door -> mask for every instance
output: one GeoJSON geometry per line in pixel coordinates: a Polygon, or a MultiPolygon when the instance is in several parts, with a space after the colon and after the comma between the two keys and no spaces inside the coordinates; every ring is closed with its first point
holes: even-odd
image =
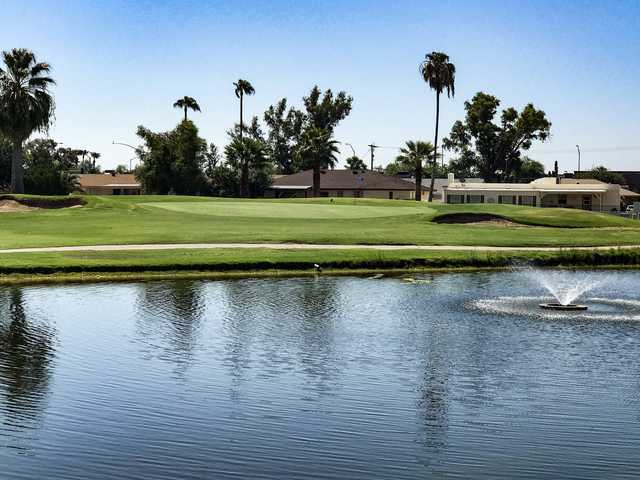
{"type": "Polygon", "coordinates": [[[590,195],[584,195],[582,198],[582,209],[585,210],[592,210],[592,196],[590,195]]]}

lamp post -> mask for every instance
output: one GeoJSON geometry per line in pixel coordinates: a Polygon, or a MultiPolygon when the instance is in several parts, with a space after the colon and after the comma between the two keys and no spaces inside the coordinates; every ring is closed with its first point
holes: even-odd
{"type": "MultiPolygon", "coordinates": [[[[134,150],[134,151],[138,149],[137,148],[129,144],[125,143],[112,141],[113,146],[114,145],[118,145],[125,146],[134,150]]],[[[131,157],[133,158],[129,159],[129,167],[130,165],[129,172],[133,171],[132,170],[132,160],[136,157],[131,157]]]]}
{"type": "Polygon", "coordinates": [[[580,146],[576,144],[577,151],[578,155],[578,172],[580,172],[581,164],[581,155],[580,146]]]}
{"type": "Polygon", "coordinates": [[[351,148],[353,156],[354,156],[355,158],[356,154],[354,147],[353,148],[352,144],[348,143],[345,142],[345,145],[349,146],[351,148]]]}

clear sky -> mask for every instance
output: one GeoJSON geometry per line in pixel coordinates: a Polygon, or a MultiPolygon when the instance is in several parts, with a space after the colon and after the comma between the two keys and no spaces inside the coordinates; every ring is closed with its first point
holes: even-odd
{"type": "MultiPolygon", "coordinates": [[[[354,144],[357,154],[368,159],[367,143],[395,147],[410,139],[433,140],[435,97],[418,75],[418,65],[427,51],[446,51],[457,68],[456,97],[441,104],[441,132],[448,133],[453,122],[464,116],[464,102],[481,90],[499,97],[503,106],[521,107],[530,101],[545,111],[553,124],[551,141],[534,147],[529,155],[551,167],[557,159],[561,170],[576,169],[576,143],[582,147],[582,167],[602,164],[612,169],[640,169],[640,1],[601,1],[348,1],[276,0],[264,1],[55,1],[5,0],[2,5],[0,48],[24,47],[34,50],[40,60],[51,62],[55,79],[56,121],[49,135],[67,146],[101,152],[103,169],[127,162],[134,152],[110,143],[114,140],[137,145],[136,126],[141,124],[156,130],[169,130],[181,119],[181,112],[172,108],[173,101],[185,95],[195,97],[204,111],[192,115],[203,137],[223,147],[227,140],[225,132],[238,118],[238,103],[232,88],[236,78],[250,79],[257,92],[245,102],[247,115],[259,114],[282,97],[297,105],[313,85],[346,91],[354,97],[353,113],[336,129],[337,140],[354,144]]],[[[392,147],[376,151],[376,164],[387,164],[397,153],[392,147]]],[[[342,147],[343,158],[351,154],[349,147],[342,147]]]]}

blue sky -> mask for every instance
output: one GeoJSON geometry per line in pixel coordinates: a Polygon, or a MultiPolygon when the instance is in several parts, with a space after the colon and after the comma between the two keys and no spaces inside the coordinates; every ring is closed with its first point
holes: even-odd
{"type": "MultiPolygon", "coordinates": [[[[204,137],[222,147],[227,141],[225,132],[238,118],[238,103],[231,84],[238,78],[250,79],[257,92],[245,102],[248,115],[259,114],[283,96],[296,106],[313,85],[349,92],[354,98],[353,113],[336,129],[337,140],[354,144],[358,155],[368,158],[367,144],[371,142],[394,148],[409,139],[433,140],[435,99],[418,74],[418,65],[426,53],[435,50],[447,52],[457,67],[456,96],[441,105],[441,132],[446,135],[454,121],[464,116],[464,102],[480,90],[500,97],[503,106],[521,107],[530,101],[545,111],[553,124],[551,141],[533,146],[530,156],[551,167],[557,159],[562,171],[576,168],[575,144],[581,144],[583,168],[601,164],[613,169],[640,169],[640,1],[484,1],[243,1],[48,1],[10,0],[3,2],[0,47],[5,50],[17,46],[33,49],[40,59],[52,63],[57,107],[55,124],[49,135],[66,145],[101,152],[105,169],[129,161],[130,150],[110,144],[114,140],[137,145],[136,126],[141,124],[156,130],[169,130],[180,120],[181,112],[172,108],[173,101],[186,94],[197,98],[204,112],[191,115],[204,137]]],[[[387,148],[376,151],[376,164],[387,164],[397,152],[387,148]]],[[[351,153],[347,146],[342,148],[343,158],[351,153]]]]}

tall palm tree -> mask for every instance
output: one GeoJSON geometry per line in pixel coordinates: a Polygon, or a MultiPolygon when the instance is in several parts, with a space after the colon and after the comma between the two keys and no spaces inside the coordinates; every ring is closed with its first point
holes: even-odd
{"type": "Polygon", "coordinates": [[[421,201],[423,166],[423,160],[428,160],[433,153],[433,146],[430,142],[418,141],[407,141],[404,147],[400,148],[400,154],[396,158],[397,162],[404,165],[413,172],[415,180],[415,200],[421,201]]]}
{"type": "Polygon", "coordinates": [[[8,138],[12,144],[11,189],[12,193],[24,193],[23,144],[34,131],[46,131],[53,117],[54,107],[54,100],[48,88],[55,83],[53,79],[49,77],[50,67],[48,63],[38,62],[33,52],[20,48],[15,48],[8,52],[2,52],[4,67],[0,67],[0,132],[8,138]]]}
{"type": "Polygon", "coordinates": [[[240,139],[242,139],[243,133],[243,99],[244,95],[252,95],[256,92],[254,88],[249,81],[240,79],[236,82],[234,82],[235,89],[235,93],[236,97],[240,99],[240,139]]]}
{"type": "Polygon", "coordinates": [[[331,133],[324,129],[320,128],[312,127],[303,132],[298,146],[297,153],[304,163],[310,164],[313,170],[313,197],[319,197],[321,172],[321,168],[333,168],[337,162],[336,154],[340,152],[337,146],[337,141],[331,138],[331,133]]]}
{"type": "Polygon", "coordinates": [[[425,59],[420,66],[420,72],[424,81],[428,84],[430,88],[436,91],[436,114],[435,137],[433,147],[432,166],[431,179],[428,201],[432,202],[435,178],[436,164],[437,161],[435,151],[437,153],[439,118],[440,95],[445,89],[449,98],[455,96],[455,65],[449,62],[449,56],[441,52],[433,52],[426,55],[425,59]]]}
{"type": "Polygon", "coordinates": [[[177,100],[173,105],[174,108],[180,108],[184,110],[184,118],[185,122],[188,119],[187,114],[187,110],[189,109],[200,112],[201,110],[197,102],[194,98],[188,96],[184,96],[183,98],[177,100]]]}

